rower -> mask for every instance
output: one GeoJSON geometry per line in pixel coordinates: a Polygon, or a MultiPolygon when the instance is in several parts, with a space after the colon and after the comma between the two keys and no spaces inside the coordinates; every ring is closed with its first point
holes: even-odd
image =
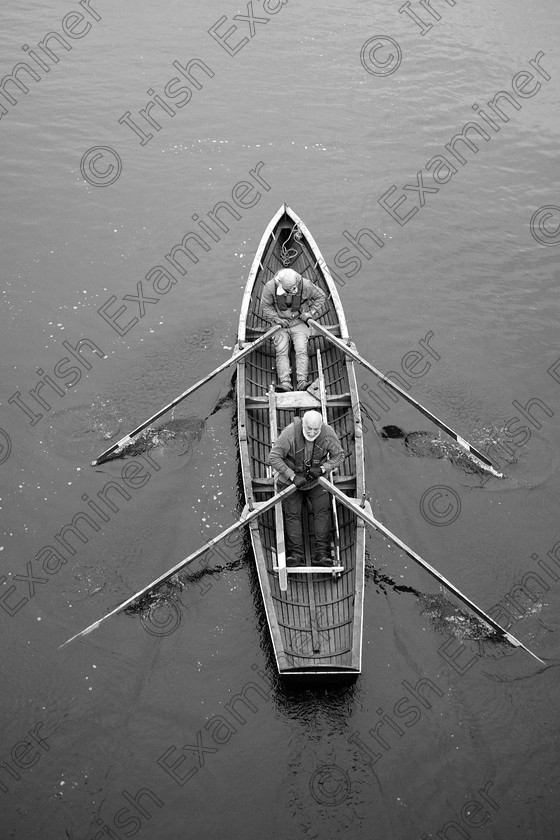
{"type": "Polygon", "coordinates": [[[308,377],[309,362],[307,346],[310,332],[307,322],[310,318],[319,318],[326,306],[326,295],[319,287],[292,269],[286,268],[277,272],[274,277],[265,284],[261,300],[263,317],[273,324],[283,327],[273,337],[276,353],[276,368],[279,381],[276,388],[281,391],[292,391],[291,372],[289,357],[290,342],[294,345],[296,365],[297,390],[304,391],[309,386],[308,377]]]}
{"type": "Polygon", "coordinates": [[[285,563],[288,567],[303,566],[305,562],[302,511],[306,497],[311,503],[314,518],[315,552],[311,566],[333,566],[333,559],[330,554],[331,537],[330,496],[318,483],[317,479],[340,466],[346,457],[336,433],[328,424],[323,422],[321,414],[316,410],[306,411],[302,418],[297,417],[282,432],[270,450],[269,463],[278,474],[278,490],[293,482],[297,491],[287,498],[284,504],[285,536],[288,556],[285,563]]]}

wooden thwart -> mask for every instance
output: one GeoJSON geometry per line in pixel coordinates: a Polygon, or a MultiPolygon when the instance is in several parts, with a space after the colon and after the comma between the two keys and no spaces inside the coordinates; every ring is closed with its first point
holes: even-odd
{"type": "MultiPolygon", "coordinates": [[[[286,571],[290,574],[331,574],[336,575],[342,573],[344,570],[344,566],[340,565],[336,565],[334,566],[308,566],[286,567],[286,571]]],[[[279,566],[273,566],[273,571],[279,571],[279,566]]]]}
{"type": "Polygon", "coordinates": [[[291,392],[276,392],[276,402],[277,408],[285,410],[290,409],[308,410],[320,408],[320,402],[317,398],[307,391],[295,391],[291,392]]]}

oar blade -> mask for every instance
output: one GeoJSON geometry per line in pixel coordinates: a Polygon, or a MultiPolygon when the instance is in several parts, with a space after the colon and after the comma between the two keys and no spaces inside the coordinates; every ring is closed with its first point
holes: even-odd
{"type": "Polygon", "coordinates": [[[103,619],[100,619],[93,624],[73,636],[60,645],[58,649],[60,650],[71,642],[78,638],[86,635],[98,628],[100,624],[103,619]]]}
{"type": "Polygon", "coordinates": [[[112,457],[117,457],[120,452],[126,445],[132,441],[131,435],[127,435],[109,448],[96,459],[91,462],[92,467],[104,463],[112,457]]]}
{"type": "Polygon", "coordinates": [[[527,647],[519,640],[507,631],[503,630],[503,634],[506,638],[513,646],[522,648],[540,663],[545,666],[547,666],[547,663],[527,647]]]}

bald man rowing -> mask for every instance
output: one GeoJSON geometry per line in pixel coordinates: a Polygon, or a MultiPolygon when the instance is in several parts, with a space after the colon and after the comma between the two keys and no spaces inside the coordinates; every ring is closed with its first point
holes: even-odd
{"type": "Polygon", "coordinates": [[[312,410],[306,412],[302,418],[297,417],[284,429],[271,449],[268,462],[279,475],[279,487],[294,483],[297,489],[283,503],[288,566],[297,566],[305,564],[302,511],[306,496],[310,500],[314,517],[315,551],[312,564],[317,566],[334,565],[330,550],[331,536],[330,502],[328,493],[317,481],[318,477],[339,467],[346,457],[338,438],[332,427],[323,422],[320,412],[312,410]]]}

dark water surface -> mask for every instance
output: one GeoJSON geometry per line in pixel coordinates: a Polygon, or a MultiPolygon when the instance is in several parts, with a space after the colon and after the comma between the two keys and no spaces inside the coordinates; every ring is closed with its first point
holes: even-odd
{"type": "Polygon", "coordinates": [[[353,838],[556,838],[558,834],[560,494],[560,348],[558,340],[560,8],[555,0],[434,0],[431,12],[415,2],[234,2],[5,0],[2,4],[2,322],[0,452],[2,522],[0,592],[3,651],[0,837],[45,840],[112,838],[353,838]],[[92,469],[92,458],[231,355],[246,276],[263,229],[284,200],[304,219],[338,278],[348,322],[360,352],[382,370],[397,372],[414,397],[492,457],[506,478],[486,478],[462,468],[442,434],[404,401],[392,402],[363,368],[358,373],[367,420],[367,481],[375,516],[549,663],[497,642],[430,577],[377,533],[369,536],[365,600],[363,673],[354,686],[296,691],[277,682],[251,551],[244,539],[207,556],[156,596],[59,651],[61,644],[230,524],[241,507],[230,373],[222,374],[160,421],[131,455],[92,469]],[[379,433],[388,424],[432,434],[443,443],[417,451],[379,433]],[[204,237],[174,268],[165,258],[190,230],[204,237]],[[226,200],[236,211],[206,233],[210,210],[226,200]],[[246,180],[254,187],[236,206],[231,191],[246,180]],[[454,138],[469,123],[470,146],[454,138]],[[139,112],[155,96],[150,123],[139,112]]]}

